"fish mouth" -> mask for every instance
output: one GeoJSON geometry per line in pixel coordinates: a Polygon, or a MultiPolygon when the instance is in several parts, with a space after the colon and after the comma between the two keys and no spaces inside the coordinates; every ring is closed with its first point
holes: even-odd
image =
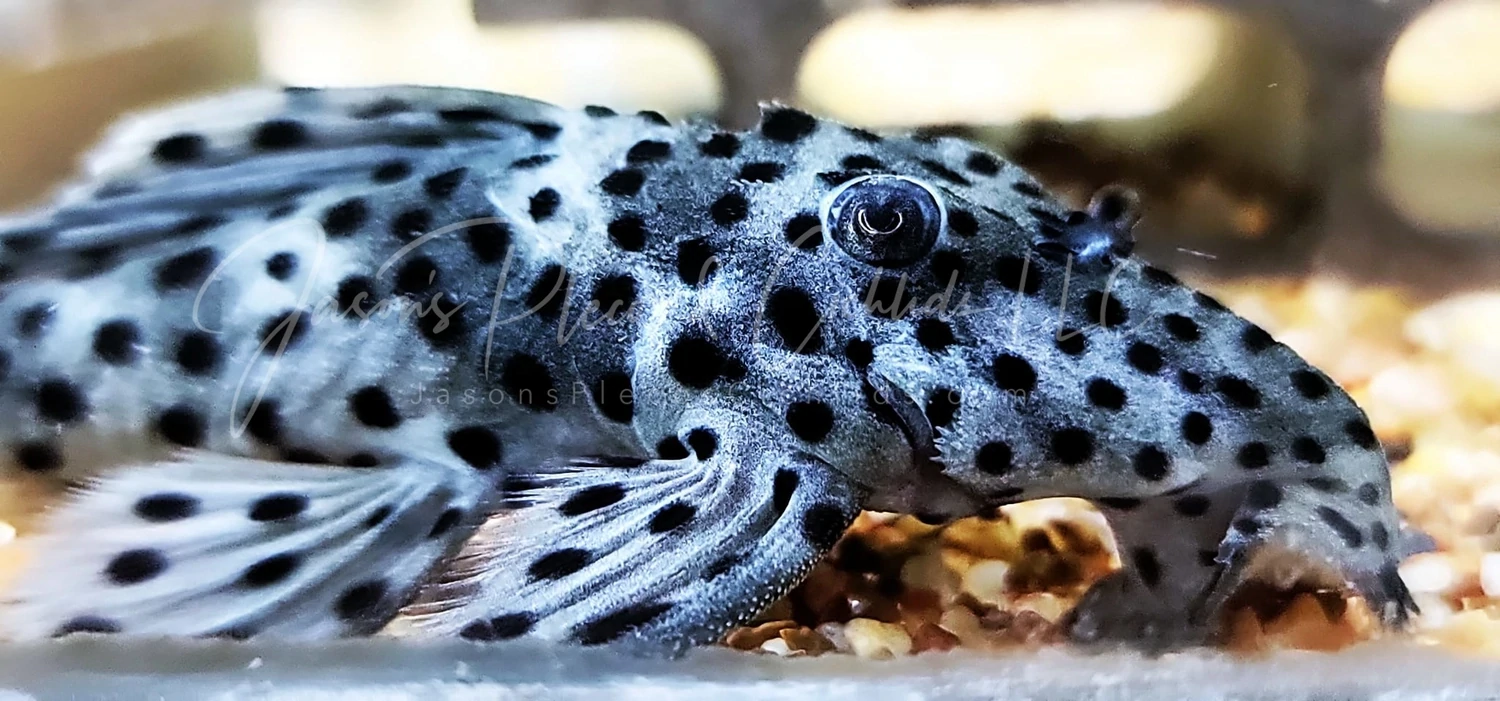
{"type": "Polygon", "coordinates": [[[912,450],[914,467],[942,470],[942,466],[938,462],[938,451],[935,440],[936,432],[915,399],[893,381],[876,370],[866,372],[865,382],[875,411],[898,427],[912,450]]]}

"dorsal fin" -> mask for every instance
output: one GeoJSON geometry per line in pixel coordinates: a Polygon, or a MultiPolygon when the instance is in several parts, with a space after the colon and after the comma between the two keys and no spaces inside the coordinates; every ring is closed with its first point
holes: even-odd
{"type": "Polygon", "coordinates": [[[476,152],[512,153],[519,159],[548,153],[570,114],[550,105],[519,97],[451,88],[384,87],[335,89],[250,89],[173,106],[122,120],[89,155],[81,178],[61,191],[52,205],[11,219],[0,218],[0,261],[12,275],[55,270],[72,258],[121,253],[123,249],[200,235],[239,217],[273,219],[314,191],[357,191],[435,173],[473,158],[476,152]]]}

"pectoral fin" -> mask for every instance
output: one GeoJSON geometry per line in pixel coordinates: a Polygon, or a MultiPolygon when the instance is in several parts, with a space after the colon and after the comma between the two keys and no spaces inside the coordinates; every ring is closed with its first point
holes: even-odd
{"type": "Polygon", "coordinates": [[[0,628],[8,638],[29,639],[79,632],[182,636],[213,635],[316,639],[369,633],[383,625],[405,600],[413,585],[473,527],[476,503],[486,487],[472,471],[415,459],[369,469],[296,465],[189,452],[180,460],[118,469],[83,489],[44,520],[42,532],[28,543],[32,560],[0,610],[0,628]]]}
{"type": "Polygon", "coordinates": [[[540,470],[512,496],[518,507],[492,516],[456,558],[427,585],[403,613],[420,632],[489,641],[529,635],[590,645],[626,641],[652,648],[673,650],[714,641],[730,627],[748,619],[800,581],[813,564],[832,547],[858,512],[861,491],[817,459],[803,455],[735,453],[729,441],[709,459],[593,461],[540,470]]]}

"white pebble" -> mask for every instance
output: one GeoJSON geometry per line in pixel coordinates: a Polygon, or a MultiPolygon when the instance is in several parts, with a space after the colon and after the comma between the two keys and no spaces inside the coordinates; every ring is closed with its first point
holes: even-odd
{"type": "Polygon", "coordinates": [[[1483,555],[1480,562],[1480,579],[1481,589],[1487,597],[1500,598],[1500,553],[1491,552],[1483,555]]]}
{"type": "Polygon", "coordinates": [[[792,655],[794,652],[785,640],[779,637],[766,640],[762,643],[759,649],[764,652],[775,654],[784,657],[792,655]]]}
{"type": "Polygon", "coordinates": [[[1413,593],[1428,593],[1441,594],[1452,590],[1458,582],[1458,575],[1451,563],[1443,556],[1434,553],[1414,555],[1399,567],[1399,575],[1413,593]]]}
{"type": "Polygon", "coordinates": [[[1007,590],[1007,576],[1011,567],[1009,563],[999,560],[991,560],[977,563],[968,569],[963,576],[963,590],[982,602],[991,603],[1005,600],[1005,594],[1007,590]]]}
{"type": "Polygon", "coordinates": [[[845,629],[850,646],[856,655],[863,658],[886,659],[909,654],[914,646],[911,638],[901,626],[865,618],[854,618],[846,624],[845,629]]]}

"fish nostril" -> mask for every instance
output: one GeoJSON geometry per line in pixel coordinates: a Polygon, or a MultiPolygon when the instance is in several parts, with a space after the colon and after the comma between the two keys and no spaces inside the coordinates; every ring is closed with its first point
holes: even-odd
{"type": "Polygon", "coordinates": [[[1139,195],[1128,188],[1117,186],[1106,186],[1095,193],[1088,206],[1087,211],[1094,218],[1128,232],[1140,218],[1141,201],[1139,195]]]}

